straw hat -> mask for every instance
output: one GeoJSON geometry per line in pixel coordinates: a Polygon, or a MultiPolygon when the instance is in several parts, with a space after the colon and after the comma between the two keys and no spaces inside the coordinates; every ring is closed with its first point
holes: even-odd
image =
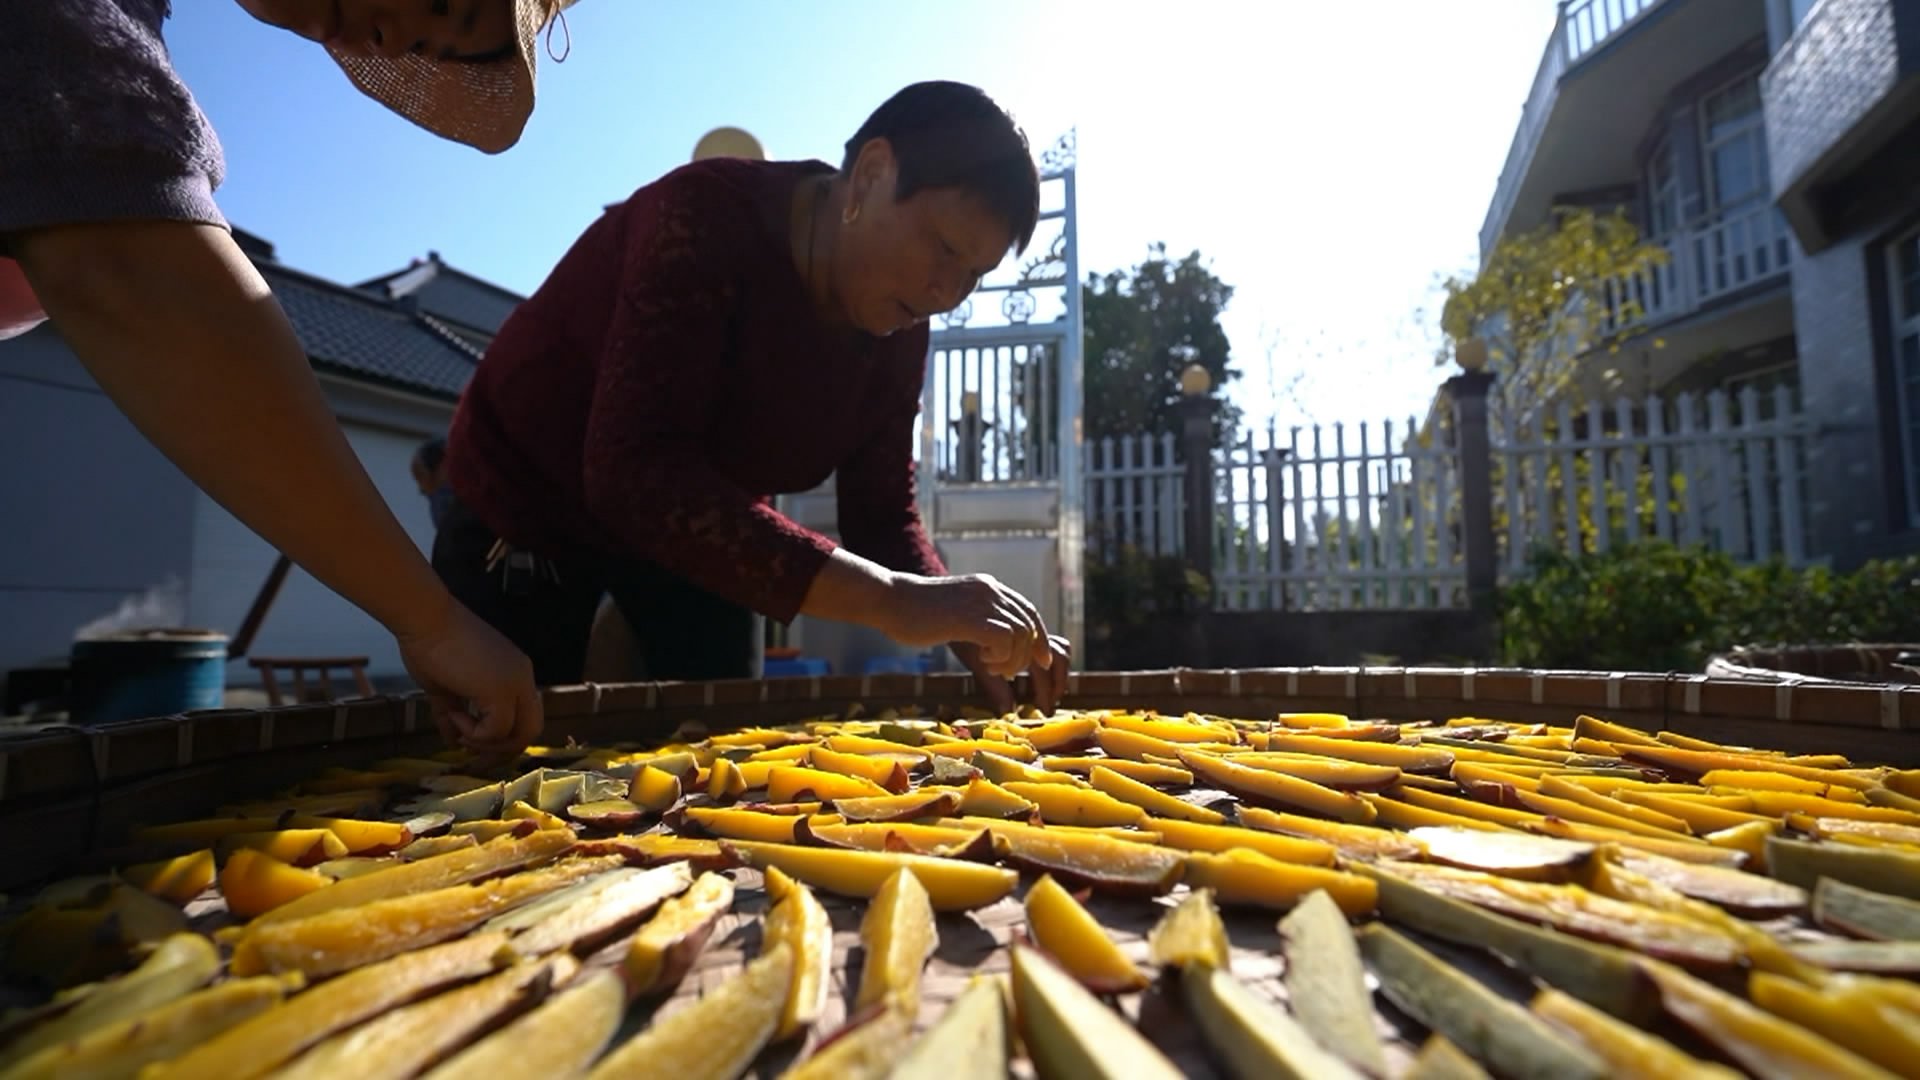
{"type": "Polygon", "coordinates": [[[489,62],[445,61],[412,54],[389,58],[350,55],[328,50],[357,88],[409,120],[438,135],[492,154],[502,152],[517,142],[534,107],[536,55],[543,29],[576,0],[514,0],[515,45],[505,57],[489,62]]]}

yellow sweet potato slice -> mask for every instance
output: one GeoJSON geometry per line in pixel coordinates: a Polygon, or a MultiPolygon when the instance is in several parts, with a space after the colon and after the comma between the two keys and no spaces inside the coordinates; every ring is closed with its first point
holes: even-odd
{"type": "Polygon", "coordinates": [[[1049,875],[1043,875],[1028,891],[1024,904],[1028,928],[1036,944],[1078,980],[1097,993],[1110,994],[1143,988],[1148,981],[1120,951],[1106,932],[1076,899],[1049,875]]]}
{"type": "Polygon", "coordinates": [[[1575,885],[1554,885],[1518,881],[1480,872],[1420,864],[1396,863],[1383,868],[1428,890],[1508,916],[1659,957],[1668,958],[1706,969],[1731,967],[1747,957],[1743,945],[1718,927],[1679,915],[1654,910],[1594,893],[1575,885]]]}
{"type": "Polygon", "coordinates": [[[773,944],[739,974],[687,1005],[655,1019],[644,1030],[607,1054],[588,1075],[586,1080],[625,1080],[636,1077],[660,1076],[683,1080],[735,1080],[745,1072],[775,1033],[795,973],[793,951],[783,942],[773,944]]]}
{"type": "Polygon", "coordinates": [[[687,807],[684,812],[686,819],[708,834],[734,840],[753,840],[778,843],[795,843],[803,840],[808,818],[801,815],[773,814],[735,808],[687,807]]]}
{"type": "Polygon", "coordinates": [[[907,1050],[889,1076],[889,1080],[1002,1080],[1010,1074],[1010,1047],[1007,992],[1003,987],[1005,976],[975,976],[966,989],[942,1015],[932,1028],[907,1050]]]}
{"type": "Polygon", "coordinates": [[[0,1071],[36,1055],[131,1020],[183,998],[212,979],[220,969],[219,953],[208,940],[194,933],[180,933],[166,937],[133,973],[93,986],[67,1009],[37,1023],[0,1045],[0,1071]]]}
{"type": "Polygon", "coordinates": [[[624,868],[598,874],[506,914],[491,918],[482,931],[503,930],[516,934],[512,945],[522,956],[536,956],[563,949],[583,954],[628,927],[671,898],[682,895],[693,883],[693,872],[688,862],[675,862],[643,870],[624,868]]]}
{"type": "Polygon", "coordinates": [[[1277,715],[1276,719],[1283,727],[1305,730],[1348,727],[1351,723],[1350,718],[1342,714],[1303,712],[1284,712],[1277,715]]]}
{"type": "Polygon", "coordinates": [[[503,837],[494,841],[334,884],[272,908],[255,918],[254,926],[301,918],[375,901],[448,887],[557,857],[576,842],[570,830],[540,830],[524,838],[503,837]]]}
{"type": "Polygon", "coordinates": [[[715,762],[710,773],[707,788],[708,797],[718,802],[729,802],[740,798],[750,787],[740,766],[730,759],[721,758],[715,762]]]}
{"type": "Polygon", "coordinates": [[[212,849],[204,849],[175,858],[128,866],[121,871],[121,877],[129,883],[151,894],[184,906],[197,897],[213,884],[216,876],[216,862],[212,849]]]}
{"type": "Polygon", "coordinates": [[[911,849],[925,853],[932,849],[963,847],[988,831],[987,826],[968,823],[956,825],[932,825],[907,822],[851,823],[810,825],[809,831],[817,842],[842,847],[873,851],[898,850],[887,841],[890,836],[907,844],[911,849]]]}
{"type": "Polygon", "coordinates": [[[1593,844],[1513,831],[1496,832],[1442,827],[1423,827],[1411,831],[1408,837],[1424,848],[1428,858],[1437,863],[1527,881],[1560,882],[1571,881],[1595,854],[1593,844]]]}
{"type": "Polygon", "coordinates": [[[1334,845],[1323,840],[1302,838],[1249,829],[1149,817],[1142,822],[1143,828],[1160,834],[1160,844],[1183,851],[1217,853],[1237,848],[1247,848],[1281,861],[1307,865],[1332,866],[1336,854],[1334,845]]]}
{"type": "Polygon", "coordinates": [[[1381,1038],[1373,1026],[1374,1012],[1359,953],[1346,919],[1328,893],[1317,891],[1308,895],[1278,924],[1286,960],[1285,976],[1290,1005],[1301,1026],[1324,1047],[1371,1076],[1388,1076],[1381,1038]]]}
{"type": "Polygon", "coordinates": [[[1268,735],[1264,749],[1270,752],[1286,752],[1321,756],[1377,765],[1397,767],[1407,772],[1446,775],[1457,758],[1451,749],[1428,746],[1412,746],[1356,739],[1330,738],[1325,736],[1275,732],[1268,735]]]}
{"type": "MultiPolygon", "coordinates": [[[[403,862],[414,862],[480,847],[478,837],[459,833],[418,839],[396,853],[395,857],[403,862]]],[[[539,832],[539,822],[525,819],[539,832]]]]}
{"type": "Polygon", "coordinates": [[[911,1038],[912,1017],[896,1008],[875,1007],[860,1015],[824,1043],[807,1059],[781,1075],[781,1080],[879,1080],[890,1075],[911,1038]]]}
{"type": "Polygon", "coordinates": [[[964,790],[960,810],[963,815],[991,818],[1025,820],[1037,812],[1037,807],[1030,801],[980,776],[971,781],[964,790]]]}
{"type": "Polygon", "coordinates": [[[1059,826],[1040,827],[998,822],[983,822],[984,827],[1007,846],[1007,862],[1036,873],[1049,873],[1066,883],[1121,895],[1161,895],[1173,887],[1181,876],[1183,861],[1181,853],[1096,832],[1082,832],[1059,826]]]}
{"type": "Polygon", "coordinates": [[[793,955],[793,979],[784,995],[774,1038],[784,1040],[811,1028],[823,1012],[833,979],[833,930],[829,916],[807,886],[793,881],[778,867],[769,867],[766,872],[767,893],[774,902],[766,917],[763,938],[767,950],[784,945],[793,955]]]}
{"type": "Polygon", "coordinates": [[[1190,890],[1178,905],[1166,911],[1148,934],[1149,954],[1153,965],[1160,968],[1217,968],[1226,970],[1231,968],[1231,950],[1228,937],[1211,889],[1197,887],[1190,890]]]}
{"type": "Polygon", "coordinates": [[[93,1029],[80,1036],[51,1044],[6,1070],[8,1080],[64,1080],[99,1077],[134,1077],[145,1067],[174,1058],[243,1021],[279,1004],[286,994],[300,987],[280,978],[235,979],[93,1029]]]}
{"type": "Polygon", "coordinates": [[[913,1016],[918,1009],[922,970],[939,942],[931,899],[912,869],[903,867],[888,878],[868,907],[861,923],[861,938],[865,957],[854,1010],[881,1004],[913,1016]]]}
{"type": "Polygon", "coordinates": [[[345,844],[328,829],[287,829],[232,834],[222,838],[216,847],[216,856],[224,861],[240,849],[250,849],[262,852],[284,863],[298,867],[309,867],[323,861],[345,857],[349,852],[345,844]]]}
{"type": "Polygon", "coordinates": [[[427,1080],[495,1080],[503,1076],[571,1077],[585,1070],[613,1038],[623,1018],[628,999],[618,973],[604,969],[584,977],[529,1012],[466,1049],[426,1074],[427,1080]]]}
{"type": "Polygon", "coordinates": [[[1362,953],[1381,984],[1383,994],[1399,1008],[1435,1032],[1460,1045],[1501,1075],[1528,1080],[1604,1080],[1610,1074],[1603,1060],[1564,1039],[1534,1015],[1472,979],[1398,933],[1377,922],[1361,928],[1357,934],[1362,953]]]}
{"type": "MultiPolygon", "coordinates": [[[[1384,858],[1416,860],[1426,853],[1419,843],[1405,835],[1385,828],[1336,822],[1300,815],[1277,812],[1255,807],[1242,807],[1237,812],[1238,822],[1243,827],[1298,838],[1315,840],[1330,844],[1343,856],[1362,859],[1384,858]]],[[[1244,841],[1238,845],[1260,848],[1244,841]]],[[[1283,859],[1283,861],[1305,861],[1298,859],[1283,859]]]]}
{"type": "MultiPolygon", "coordinates": [[[[1516,793],[1517,802],[1523,807],[1535,813],[1581,823],[1663,839],[1690,834],[1688,823],[1677,818],[1672,819],[1677,828],[1653,824],[1578,801],[1522,791],[1516,793]]],[[[1608,797],[1589,794],[1591,800],[1604,800],[1608,797]]]]}
{"type": "Polygon", "coordinates": [[[1751,791],[1746,793],[1756,814],[1778,817],[1791,813],[1796,813],[1843,819],[1920,827],[1920,815],[1896,808],[1860,804],[1793,792],[1751,791]]]}
{"type": "Polygon", "coordinates": [[[906,768],[895,758],[864,754],[845,753],[825,747],[814,747],[806,761],[814,769],[863,779],[891,793],[901,793],[908,789],[910,782],[906,768]]]}
{"type": "Polygon", "coordinates": [[[523,818],[512,820],[482,820],[456,823],[450,828],[449,836],[470,836],[478,843],[484,844],[504,836],[519,838],[527,836],[540,829],[540,823],[530,819],[523,818]]]}
{"type": "Polygon", "coordinates": [[[625,969],[631,990],[638,995],[658,994],[674,987],[690,968],[720,918],[730,910],[734,895],[733,882],[721,873],[704,873],[686,892],[665,902],[655,916],[635,934],[625,957],[625,969]]]}
{"type": "Polygon", "coordinates": [[[860,851],[741,841],[735,845],[755,868],[777,867],[794,878],[834,894],[867,900],[874,897],[892,874],[904,868],[913,870],[937,911],[962,911],[984,906],[1010,893],[1019,879],[1014,871],[979,864],[907,854],[860,851]]]}
{"type": "Polygon", "coordinates": [[[236,976],[296,971],[315,978],[367,965],[462,934],[492,917],[592,875],[616,868],[623,861],[615,857],[567,860],[547,868],[484,882],[398,897],[248,929],[235,946],[230,967],[236,976]]]}
{"type": "Polygon", "coordinates": [[[1474,818],[1516,829],[1524,829],[1548,816],[1539,813],[1512,809],[1403,786],[1392,793],[1399,800],[1419,807],[1461,817],[1474,818]]]}
{"type": "Polygon", "coordinates": [[[1325,1049],[1293,1017],[1252,992],[1226,972],[1215,969],[1197,969],[1181,976],[1180,989],[1194,1020],[1206,1039],[1210,1053],[1228,1066],[1229,1074],[1239,1077],[1268,1077],[1292,1080],[1361,1080],[1362,1074],[1325,1049]]]}
{"type": "Polygon", "coordinates": [[[1790,840],[1776,835],[1768,839],[1767,860],[1771,873],[1779,880],[1805,888],[1813,888],[1822,877],[1874,891],[1920,901],[1920,854],[1910,854],[1890,848],[1868,848],[1829,842],[1809,842],[1790,840]]]}
{"type": "Polygon", "coordinates": [[[1507,826],[1479,818],[1418,806],[1382,795],[1362,794],[1364,798],[1375,808],[1377,824],[1404,830],[1428,826],[1451,827],[1499,831],[1507,830],[1507,826]]]}
{"type": "Polygon", "coordinates": [[[1805,1028],[1779,1018],[1667,964],[1649,960],[1644,964],[1659,990],[1666,1012],[1755,1075],[1768,1078],[1811,1077],[1854,1080],[1888,1080],[1893,1075],[1805,1028]]]}
{"type": "Polygon", "coordinates": [[[806,767],[777,765],[770,770],[767,784],[768,798],[773,801],[800,801],[804,799],[838,799],[883,796],[889,793],[886,789],[866,779],[806,767]]]}
{"type": "Polygon", "coordinates": [[[890,822],[953,816],[961,811],[962,792],[951,789],[924,788],[908,794],[852,799],[835,799],[832,809],[850,823],[890,822]]]}
{"type": "Polygon", "coordinates": [[[983,751],[973,756],[971,764],[980,770],[986,779],[1002,785],[1014,783],[1052,784],[1075,788],[1084,788],[1086,783],[1072,773],[1057,772],[1010,758],[991,751],[983,751]]]}
{"type": "Polygon", "coordinates": [[[683,782],[680,777],[652,765],[646,765],[632,778],[628,800],[654,813],[662,813],[679,803],[683,793],[683,782]]]}
{"type": "Polygon", "coordinates": [[[1750,977],[1748,995],[1753,1003],[1897,1074],[1911,1070],[1920,1060],[1920,1018],[1843,987],[1817,987],[1765,972],[1756,972],[1750,977]]]}
{"type": "Polygon", "coordinates": [[[1185,878],[1190,886],[1211,888],[1221,903],[1263,907],[1278,910],[1290,909],[1299,899],[1317,889],[1325,889],[1346,914],[1357,917],[1375,910],[1378,886],[1369,878],[1336,870],[1282,862],[1244,847],[1217,854],[1194,853],[1188,856],[1185,878]]]}
{"type": "MultiPolygon", "coordinates": [[[[844,753],[926,758],[935,747],[913,747],[885,739],[865,735],[843,732],[827,736],[822,743],[826,748],[844,753]]],[[[969,745],[979,740],[963,740],[969,745]]],[[[978,747],[970,747],[968,754],[978,747]]]]}
{"type": "Polygon", "coordinates": [[[220,889],[230,913],[240,918],[256,918],[333,884],[333,879],[313,871],[294,867],[258,850],[247,848],[234,852],[219,874],[220,889]]]}
{"type": "MultiPolygon", "coordinates": [[[[538,829],[549,829],[568,830],[568,822],[557,814],[525,802],[515,802],[506,806],[500,815],[504,821],[527,820],[534,822],[538,829]]],[[[578,803],[567,803],[562,809],[568,809],[578,803]]]]}
{"type": "Polygon", "coordinates": [[[1400,783],[1404,774],[1398,766],[1370,764],[1326,758],[1303,754],[1268,752],[1245,752],[1225,755],[1227,761],[1292,776],[1338,790],[1384,790],[1400,783]]]}
{"type": "Polygon", "coordinates": [[[1026,740],[1037,750],[1045,754],[1062,754],[1092,746],[1098,723],[1093,717],[1081,716],[1045,723],[1029,728],[1025,732],[1026,740]]]}
{"type": "Polygon", "coordinates": [[[1183,1075],[1150,1041],[1041,953],[1016,943],[1012,948],[1012,983],[1015,1012],[1022,1041],[1041,1077],[1106,1078],[1110,1080],[1173,1080],[1183,1075]]]}
{"type": "Polygon", "coordinates": [[[1623,748],[1623,756],[1630,761],[1656,767],[1671,775],[1696,778],[1717,770],[1767,771],[1816,782],[1866,790],[1878,785],[1876,780],[1838,769],[1813,767],[1760,756],[1738,754],[1721,751],[1694,750],[1668,746],[1654,747],[1635,746],[1623,748]]]}
{"type": "Polygon", "coordinates": [[[1090,781],[1096,791],[1139,808],[1144,812],[1163,817],[1216,825],[1224,824],[1227,817],[1217,811],[1174,797],[1102,765],[1097,765],[1090,771],[1090,781]]]}
{"type": "Polygon", "coordinates": [[[1265,807],[1298,810],[1356,824],[1369,824],[1377,813],[1371,804],[1352,792],[1340,791],[1294,776],[1239,764],[1226,759],[1191,751],[1182,751],[1180,759],[1201,782],[1213,784],[1247,802],[1265,807]]]}
{"type": "Polygon", "coordinates": [[[503,934],[477,935],[403,955],[391,960],[359,969],[317,985],[197,1046],[187,1053],[151,1070],[142,1080],[198,1080],[209,1077],[251,1080],[276,1068],[307,1047],[361,1021],[443,987],[489,973],[507,942],[503,934]]]}
{"type": "Polygon", "coordinates": [[[1741,1074],[1718,1064],[1702,1062],[1665,1041],[1558,990],[1549,988],[1536,995],[1530,1006],[1531,1012],[1562,1032],[1611,1069],[1614,1076],[1658,1078],[1665,1080],[1740,1080],[1741,1074]]]}
{"type": "Polygon", "coordinates": [[[1705,840],[1680,838],[1665,840],[1612,829],[1569,822],[1556,818],[1549,817],[1530,825],[1529,830],[1546,835],[1601,844],[1611,843],[1687,861],[1738,869],[1748,864],[1749,858],[1743,850],[1709,844],[1705,840]]]}
{"type": "Polygon", "coordinates": [[[1146,816],[1146,810],[1093,789],[1045,782],[1014,781],[1002,785],[1007,791],[1034,804],[1042,820],[1049,824],[1093,826],[1134,826],[1146,816]]]}
{"type": "Polygon", "coordinates": [[[1757,790],[1788,792],[1824,796],[1832,789],[1829,784],[1759,769],[1713,769],[1700,776],[1700,785],[1707,787],[1725,787],[1750,791],[1757,790]]]}
{"type": "Polygon", "coordinates": [[[1176,720],[1132,714],[1118,713],[1107,715],[1102,721],[1103,726],[1111,730],[1127,731],[1174,743],[1233,743],[1239,741],[1238,733],[1231,725],[1200,722],[1196,718],[1176,720]]]}
{"type": "Polygon", "coordinates": [[[411,843],[414,838],[404,823],[302,815],[294,815],[287,820],[286,827],[295,829],[320,828],[332,832],[345,846],[349,855],[376,856],[392,853],[411,843]]]}
{"type": "MultiPolygon", "coordinates": [[[[1540,778],[1535,789],[1538,795],[1562,800],[1582,805],[1611,817],[1629,819],[1662,831],[1662,839],[1665,833],[1679,833],[1691,836],[1692,830],[1685,821],[1667,814],[1615,798],[1592,790],[1561,776],[1548,775],[1540,778]]],[[[1619,827],[1606,820],[1592,820],[1587,823],[1611,827],[1619,827]]]]}
{"type": "Polygon", "coordinates": [[[1078,774],[1088,774],[1096,767],[1104,768],[1141,783],[1161,787],[1185,787],[1193,785],[1193,775],[1183,768],[1108,757],[1046,757],[1039,763],[1050,771],[1078,774]]]}
{"type": "Polygon", "coordinates": [[[1621,847],[1608,853],[1608,862],[1671,888],[1682,895],[1711,903],[1734,914],[1753,919],[1775,918],[1806,912],[1809,900],[1807,892],[1799,887],[1759,875],[1721,867],[1687,862],[1621,847]]]}
{"type": "Polygon", "coordinates": [[[1177,763],[1181,744],[1141,733],[1104,726],[1096,734],[1096,744],[1109,757],[1143,762],[1152,757],[1177,763]]]}
{"type": "Polygon", "coordinates": [[[578,962],[565,955],[549,959],[518,963],[497,974],[392,1011],[315,1046],[275,1075],[273,1080],[326,1080],[348,1074],[359,1080],[407,1080],[491,1026],[530,998],[543,998],[550,987],[565,983],[578,969],[578,962]]]}
{"type": "Polygon", "coordinates": [[[1659,740],[1640,730],[1587,715],[1579,715],[1575,721],[1573,732],[1578,737],[1624,746],[1636,745],[1643,746],[1659,746],[1659,740]]]}
{"type": "Polygon", "coordinates": [[[1491,1075],[1444,1035],[1433,1033],[1426,1038],[1406,1071],[1401,1074],[1401,1080],[1492,1080],[1491,1075]]]}

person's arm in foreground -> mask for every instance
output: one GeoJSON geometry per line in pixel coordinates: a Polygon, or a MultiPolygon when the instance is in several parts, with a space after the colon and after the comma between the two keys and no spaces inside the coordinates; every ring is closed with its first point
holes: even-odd
{"type": "Polygon", "coordinates": [[[696,188],[659,184],[629,207],[626,263],[622,269],[621,307],[613,319],[585,435],[585,491],[589,512],[631,555],[648,560],[719,596],[782,621],[804,614],[870,626],[907,646],[961,642],[978,647],[988,671],[1005,676],[1053,662],[1040,618],[1025,599],[989,578],[927,576],[889,571],[811,532],[741,489],[712,464],[704,447],[709,432],[720,423],[728,322],[735,300],[723,230],[737,215],[734,208],[696,188]]]}
{"type": "MultiPolygon", "coordinates": [[[[929,577],[946,577],[949,573],[927,534],[915,500],[916,468],[912,453],[913,426],[918,410],[919,379],[901,379],[898,400],[888,402],[874,431],[838,469],[836,481],[839,530],[849,548],[881,566],[929,577]]],[[[1071,647],[1065,638],[1047,633],[1040,615],[1025,598],[988,577],[983,580],[1025,609],[1042,640],[1033,649],[1032,690],[1035,707],[1052,712],[1065,689],[1071,647]]],[[[981,646],[961,639],[948,642],[957,658],[973,673],[993,710],[1005,714],[1016,704],[1010,683],[992,665],[981,646]]],[[[856,592],[872,585],[863,567],[842,567],[815,582],[825,595],[809,598],[811,602],[832,605],[837,588],[856,592]]]]}
{"type": "Polygon", "coordinates": [[[53,322],[102,388],[148,438],[207,493],[314,577],[358,605],[395,634],[408,670],[429,695],[442,733],[484,753],[519,748],[532,740],[543,724],[529,660],[452,598],[378,494],[327,406],[302,348],[263,279],[224,229],[181,223],[120,223],[42,229],[12,236],[11,249],[53,322]]]}

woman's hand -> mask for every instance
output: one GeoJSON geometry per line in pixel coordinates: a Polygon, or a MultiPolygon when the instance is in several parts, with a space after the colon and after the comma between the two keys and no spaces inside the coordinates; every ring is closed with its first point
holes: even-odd
{"type": "Polygon", "coordinates": [[[410,674],[427,694],[435,723],[448,743],[463,746],[486,758],[508,758],[531,744],[543,728],[542,706],[529,659],[505,638],[448,595],[444,606],[419,629],[397,635],[403,661],[410,674]]]}
{"type": "MultiPolygon", "coordinates": [[[[1065,690],[1071,654],[1070,641],[1058,635],[1048,635],[1048,652],[1052,656],[1046,668],[1035,666],[1032,670],[1031,684],[1035,707],[1044,713],[1050,713],[1056,708],[1065,690]]],[[[991,709],[1001,716],[1013,712],[1017,704],[1010,680],[993,672],[982,658],[980,646],[965,642],[954,642],[949,646],[955,655],[977,679],[991,709]]]]}

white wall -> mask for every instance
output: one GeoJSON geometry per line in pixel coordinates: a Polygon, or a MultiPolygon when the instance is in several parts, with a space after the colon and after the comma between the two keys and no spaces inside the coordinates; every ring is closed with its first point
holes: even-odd
{"type": "MultiPolygon", "coordinates": [[[[452,412],[450,404],[388,394],[323,379],[352,446],[388,504],[424,554],[431,551],[433,532],[427,501],[419,495],[410,473],[411,458],[421,440],[443,432],[452,412]]],[[[290,571],[249,652],[255,656],[367,655],[372,675],[405,675],[392,638],[378,623],[297,567],[290,571]]],[[[196,490],[193,511],[193,548],[188,611],[193,624],[236,633],[275,560],[275,550],[211,499],[196,490]]],[[[251,669],[237,664],[229,672],[230,681],[247,682],[255,678],[251,669]]]]}

